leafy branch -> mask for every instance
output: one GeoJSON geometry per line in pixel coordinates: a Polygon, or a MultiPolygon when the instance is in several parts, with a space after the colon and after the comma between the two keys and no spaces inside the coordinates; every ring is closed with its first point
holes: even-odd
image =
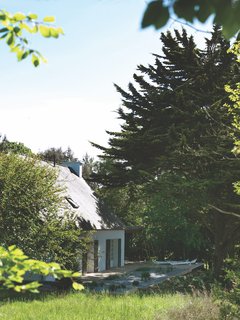
{"type": "Polygon", "coordinates": [[[214,15],[214,23],[223,26],[223,33],[226,38],[230,38],[240,31],[239,15],[240,17],[240,0],[233,1],[231,0],[220,1],[210,0],[162,0],[153,0],[148,3],[142,19],[142,28],[145,28],[149,26],[155,27],[155,29],[159,29],[167,25],[171,18],[176,16],[177,20],[182,19],[190,23],[192,25],[197,20],[202,23],[205,23],[210,16],[214,15]]]}
{"type": "MultiPolygon", "coordinates": [[[[39,293],[38,288],[42,285],[37,281],[33,281],[29,283],[24,283],[24,277],[27,273],[46,276],[52,276],[57,279],[66,278],[71,278],[73,279],[80,276],[80,273],[61,269],[59,264],[54,262],[48,263],[42,261],[31,259],[23,253],[23,251],[14,245],[12,245],[6,249],[0,246],[0,281],[2,288],[8,289],[12,289],[17,292],[24,292],[29,291],[33,293],[39,293]]],[[[75,290],[82,290],[85,288],[80,284],[73,281],[72,285],[75,290]]]]}
{"type": "Polygon", "coordinates": [[[27,32],[31,34],[35,34],[39,33],[46,38],[57,38],[64,33],[62,28],[54,26],[55,18],[52,16],[47,16],[40,22],[38,18],[37,14],[31,13],[27,15],[19,12],[14,14],[12,14],[4,10],[0,10],[0,24],[2,27],[0,30],[0,40],[4,40],[10,48],[10,50],[16,54],[18,61],[22,61],[28,57],[30,57],[33,64],[36,68],[42,62],[46,62],[46,59],[42,56],[40,52],[36,50],[29,47],[29,42],[23,33],[27,32]]]}

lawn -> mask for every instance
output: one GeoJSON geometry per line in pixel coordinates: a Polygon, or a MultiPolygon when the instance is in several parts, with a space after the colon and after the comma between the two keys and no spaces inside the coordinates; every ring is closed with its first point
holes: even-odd
{"type": "MultiPolygon", "coordinates": [[[[197,303],[197,309],[194,307],[194,312],[199,316],[201,312],[201,306],[207,306],[206,301],[202,301],[203,298],[194,298],[189,295],[182,295],[178,294],[161,296],[156,294],[152,295],[144,295],[142,296],[135,294],[120,296],[101,294],[73,293],[69,294],[54,296],[49,296],[46,298],[38,299],[31,301],[24,301],[2,302],[0,308],[0,320],[55,320],[115,320],[146,320],[150,319],[153,320],[168,319],[175,320],[174,315],[176,312],[176,320],[180,316],[191,320],[190,315],[186,318],[184,311],[189,309],[189,306],[193,307],[197,303]],[[170,312],[168,317],[168,312],[170,312]]],[[[207,314],[210,316],[211,311],[207,310],[207,314]]],[[[211,317],[207,317],[208,320],[217,318],[211,317]]],[[[193,316],[197,319],[204,319],[204,318],[193,316]]],[[[210,309],[213,307],[211,303],[210,309]]]]}

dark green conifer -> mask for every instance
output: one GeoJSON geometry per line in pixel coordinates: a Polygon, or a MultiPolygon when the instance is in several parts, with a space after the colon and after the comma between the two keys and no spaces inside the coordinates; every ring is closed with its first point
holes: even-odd
{"type": "Polygon", "coordinates": [[[219,274],[223,259],[228,254],[230,249],[240,238],[240,219],[236,217],[239,213],[240,198],[234,193],[232,183],[239,179],[240,173],[239,159],[232,153],[233,144],[231,120],[224,105],[229,98],[224,89],[225,83],[236,83],[240,78],[239,69],[232,54],[227,53],[230,43],[223,38],[220,27],[215,26],[210,39],[206,39],[205,49],[198,49],[192,36],[187,36],[185,29],[181,33],[175,29],[173,36],[170,32],[161,35],[162,46],[162,55],[156,55],[155,65],[138,66],[138,74],[134,74],[135,84],[130,83],[127,91],[115,86],[122,97],[122,106],[118,111],[119,117],[123,122],[120,132],[109,132],[109,147],[104,148],[96,144],[93,144],[104,152],[101,158],[111,160],[111,170],[106,174],[95,177],[109,184],[116,185],[130,183],[157,182],[160,187],[155,189],[158,191],[172,185],[173,196],[186,200],[186,194],[191,193],[196,199],[197,206],[196,211],[201,217],[202,222],[211,234],[215,245],[215,271],[219,274]]]}

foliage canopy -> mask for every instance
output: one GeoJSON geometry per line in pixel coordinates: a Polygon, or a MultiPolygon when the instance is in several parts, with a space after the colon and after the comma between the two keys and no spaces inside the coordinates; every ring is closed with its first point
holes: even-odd
{"type": "Polygon", "coordinates": [[[130,82],[128,92],[116,86],[117,90],[121,94],[123,106],[118,110],[119,117],[123,122],[121,132],[110,132],[109,147],[105,148],[98,145],[92,144],[103,150],[103,159],[112,161],[107,173],[96,177],[111,185],[122,185],[131,183],[148,184],[152,194],[159,194],[165,201],[169,201],[169,196],[176,200],[169,206],[169,213],[174,210],[180,213],[187,212],[207,230],[214,245],[214,263],[218,273],[224,257],[229,251],[231,246],[239,240],[240,221],[239,216],[239,198],[233,191],[232,185],[236,177],[240,174],[238,158],[231,152],[234,145],[232,121],[224,105],[229,100],[224,88],[226,83],[233,84],[239,81],[239,67],[233,54],[227,52],[230,45],[223,37],[220,28],[216,26],[210,39],[206,39],[206,49],[198,49],[192,36],[188,37],[184,29],[180,34],[176,29],[173,36],[170,32],[161,35],[163,46],[161,55],[155,54],[155,64],[146,67],[142,65],[138,66],[139,74],[134,74],[135,85],[130,82]]]}
{"type": "Polygon", "coordinates": [[[235,35],[239,31],[240,27],[239,19],[240,13],[240,1],[224,0],[219,1],[209,0],[174,0],[170,1],[160,0],[155,0],[149,2],[143,16],[142,23],[142,27],[145,28],[149,26],[153,26],[157,29],[161,28],[168,23],[171,19],[171,17],[175,18],[175,16],[178,18],[183,19],[190,23],[194,23],[195,19],[203,23],[212,15],[214,15],[214,23],[219,24],[223,26],[223,32],[226,37],[229,38],[235,35]]]}

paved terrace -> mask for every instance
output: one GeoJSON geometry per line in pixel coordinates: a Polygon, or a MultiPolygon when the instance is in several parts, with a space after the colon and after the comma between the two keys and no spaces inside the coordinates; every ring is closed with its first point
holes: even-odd
{"type": "Polygon", "coordinates": [[[84,283],[88,283],[93,281],[97,283],[100,282],[104,283],[104,287],[107,288],[113,285],[123,285],[126,289],[123,291],[130,291],[147,288],[153,286],[170,278],[176,276],[180,276],[192,272],[195,268],[203,267],[203,263],[198,263],[182,265],[177,265],[175,266],[154,264],[153,262],[127,262],[124,267],[118,268],[113,269],[99,273],[89,273],[81,277],[84,283]],[[142,281],[141,277],[143,271],[148,271],[150,275],[150,279],[142,281]],[[134,281],[139,283],[136,288],[133,288],[132,284],[134,281]]]}
{"type": "Polygon", "coordinates": [[[129,273],[141,268],[149,268],[154,265],[152,262],[149,262],[142,261],[138,262],[126,262],[124,266],[123,267],[113,268],[112,269],[101,272],[93,273],[85,273],[87,274],[81,276],[81,279],[87,281],[91,281],[103,280],[109,277],[110,276],[122,276],[129,273]]]}

